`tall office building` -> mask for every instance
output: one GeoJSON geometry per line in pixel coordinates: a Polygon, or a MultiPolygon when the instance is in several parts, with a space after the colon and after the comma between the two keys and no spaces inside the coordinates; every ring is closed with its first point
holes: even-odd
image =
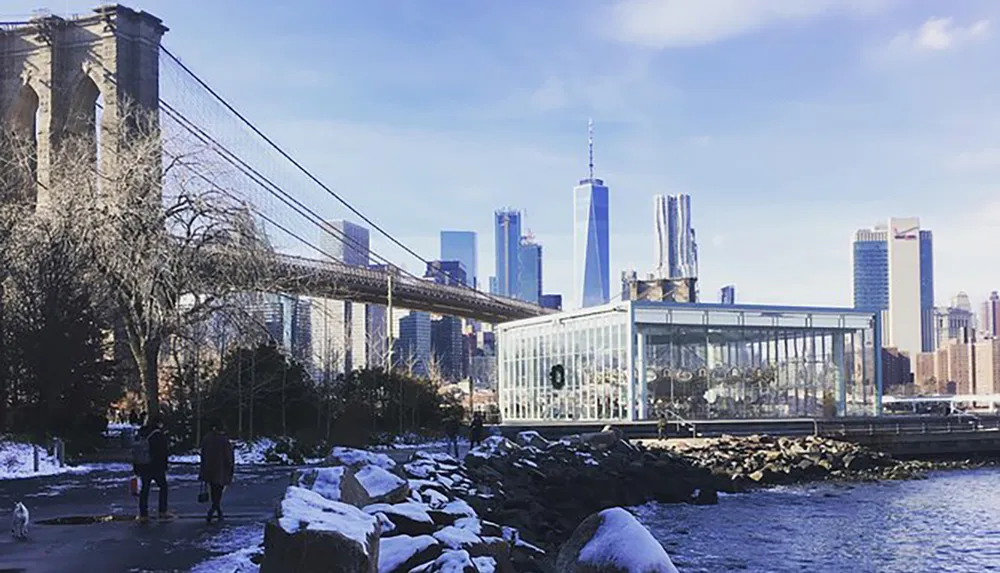
{"type": "Polygon", "coordinates": [[[429,367],[431,363],[432,348],[431,335],[431,318],[429,313],[413,311],[399,320],[397,347],[393,352],[395,367],[410,371],[414,376],[425,377],[429,375],[429,367]]]}
{"type": "Polygon", "coordinates": [[[323,223],[323,231],[320,242],[320,247],[325,255],[335,261],[349,265],[368,267],[370,255],[370,238],[369,229],[345,220],[330,220],[323,223]]]}
{"type": "Polygon", "coordinates": [[[720,303],[726,305],[735,305],[735,285],[728,285],[721,288],[720,291],[720,303]]]}
{"type": "Polygon", "coordinates": [[[997,291],[993,291],[989,297],[982,305],[980,311],[979,324],[979,328],[984,337],[989,338],[1000,338],[1000,295],[997,291]]]}
{"type": "Polygon", "coordinates": [[[563,303],[561,294],[543,294],[539,301],[539,305],[545,308],[557,310],[562,310],[563,303]]]}
{"type": "Polygon", "coordinates": [[[253,305],[252,312],[263,325],[269,337],[274,343],[287,351],[297,360],[308,361],[311,341],[310,306],[310,301],[304,297],[292,296],[281,294],[267,294],[257,303],[253,305]]]}
{"type": "Polygon", "coordinates": [[[881,224],[872,229],[863,229],[856,232],[853,247],[854,289],[854,307],[883,313],[883,346],[896,348],[907,353],[914,362],[918,353],[934,351],[936,344],[933,280],[933,243],[931,230],[921,230],[919,218],[890,218],[887,224],[881,224]]]}
{"type": "MultiPolygon", "coordinates": [[[[327,376],[367,367],[381,366],[379,357],[386,353],[384,335],[378,336],[372,329],[377,328],[380,319],[384,321],[384,307],[348,301],[314,298],[311,306],[312,370],[317,377],[327,376]]],[[[353,266],[368,268],[370,256],[370,236],[367,228],[345,220],[324,221],[320,246],[324,254],[334,261],[353,266]]]]}
{"type": "Polygon", "coordinates": [[[534,241],[533,237],[529,235],[521,238],[518,254],[519,268],[518,272],[519,278],[519,286],[516,298],[538,304],[542,295],[542,246],[534,241]]]}
{"type": "Polygon", "coordinates": [[[493,294],[511,297],[515,296],[519,288],[519,265],[518,258],[521,234],[521,213],[515,210],[507,209],[495,211],[495,260],[496,268],[493,294]]]}
{"type": "Polygon", "coordinates": [[[480,289],[477,276],[477,234],[472,231],[440,231],[440,260],[445,261],[460,261],[464,267],[467,278],[467,285],[480,289]]]}
{"type": "Polygon", "coordinates": [[[655,256],[656,278],[664,279],[697,278],[698,272],[696,235],[692,225],[690,201],[690,196],[686,194],[668,196],[660,195],[654,196],[655,225],[655,256]]]}
{"type": "Polygon", "coordinates": [[[457,286],[469,284],[465,267],[459,260],[442,260],[440,261],[431,261],[427,262],[424,278],[432,279],[436,284],[457,286]]]}
{"type": "Polygon", "coordinates": [[[462,333],[462,319],[456,317],[444,316],[431,322],[431,339],[432,351],[443,379],[452,382],[457,382],[466,376],[464,345],[462,333]]]}
{"type": "Polygon", "coordinates": [[[574,271],[575,305],[579,308],[604,304],[610,301],[610,262],[609,225],[609,190],[602,180],[594,177],[593,145],[592,122],[588,125],[589,163],[589,177],[580,181],[574,189],[574,271]]]}

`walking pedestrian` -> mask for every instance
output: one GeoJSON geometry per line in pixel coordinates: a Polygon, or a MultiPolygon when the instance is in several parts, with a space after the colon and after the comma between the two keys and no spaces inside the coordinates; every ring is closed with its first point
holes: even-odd
{"type": "Polygon", "coordinates": [[[460,422],[456,416],[452,415],[445,422],[445,432],[452,450],[456,459],[459,457],[459,451],[458,440],[460,428],[460,422]]]}
{"type": "Polygon", "coordinates": [[[665,435],[668,424],[665,414],[660,414],[657,424],[658,439],[663,440],[665,437],[665,435]]]}
{"type": "Polygon", "coordinates": [[[233,480],[235,460],[233,447],[227,435],[225,425],[220,422],[213,424],[210,433],[202,440],[199,479],[209,487],[210,493],[211,505],[206,517],[206,522],[211,524],[214,513],[220,521],[224,518],[221,506],[222,497],[225,487],[231,484],[233,480]]]}
{"type": "Polygon", "coordinates": [[[483,438],[484,422],[481,412],[476,412],[473,417],[470,427],[470,448],[475,448],[480,444],[483,438]]]}
{"type": "Polygon", "coordinates": [[[141,486],[139,494],[139,521],[149,521],[148,502],[151,488],[154,482],[158,489],[158,516],[161,521],[175,517],[168,509],[168,487],[166,477],[168,465],[168,442],[162,421],[159,417],[152,417],[149,424],[140,428],[137,439],[133,445],[133,471],[141,479],[141,486]]]}

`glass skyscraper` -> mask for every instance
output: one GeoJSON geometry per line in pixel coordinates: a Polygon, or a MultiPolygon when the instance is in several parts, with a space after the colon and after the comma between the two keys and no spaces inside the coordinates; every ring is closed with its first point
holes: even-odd
{"type": "Polygon", "coordinates": [[[685,193],[671,196],[658,195],[654,196],[655,226],[655,265],[658,277],[664,279],[697,278],[697,244],[691,218],[690,196],[685,193]]]}
{"type": "Polygon", "coordinates": [[[479,288],[477,277],[477,234],[472,231],[440,231],[440,261],[460,261],[465,269],[467,284],[475,288],[479,288]]]}
{"type": "Polygon", "coordinates": [[[520,287],[519,276],[519,255],[521,232],[521,213],[515,210],[505,209],[495,211],[495,260],[496,266],[494,290],[493,294],[510,297],[516,296],[520,287]]]}
{"type": "Polygon", "coordinates": [[[529,237],[522,237],[518,253],[519,271],[519,286],[517,297],[522,300],[538,304],[542,295],[542,246],[534,241],[529,237]]]}
{"type": "Polygon", "coordinates": [[[919,230],[919,219],[890,219],[888,224],[880,224],[871,229],[859,229],[855,234],[852,252],[853,258],[853,293],[854,307],[861,310],[882,312],[885,319],[883,345],[894,347],[907,352],[914,363],[918,352],[930,352],[936,349],[934,306],[933,236],[930,230],[919,230]],[[894,299],[898,308],[892,309],[894,299]]]}
{"type": "Polygon", "coordinates": [[[575,306],[579,308],[606,304],[610,299],[609,190],[602,180],[594,177],[593,141],[592,122],[588,124],[589,177],[581,180],[574,190],[574,288],[575,306]]]}

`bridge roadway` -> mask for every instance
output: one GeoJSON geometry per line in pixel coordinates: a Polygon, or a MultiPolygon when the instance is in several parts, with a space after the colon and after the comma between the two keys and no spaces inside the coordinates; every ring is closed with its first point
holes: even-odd
{"type": "Polygon", "coordinates": [[[334,299],[385,305],[389,304],[387,295],[390,273],[392,277],[392,304],[397,307],[471,319],[494,324],[556,312],[525,301],[487,294],[465,287],[444,285],[402,274],[398,269],[382,270],[351,266],[340,263],[279,254],[275,270],[277,288],[290,293],[334,299]]]}
{"type": "MultiPolygon", "coordinates": [[[[860,444],[902,458],[1000,456],[1000,415],[963,416],[888,415],[887,416],[825,419],[817,418],[735,420],[709,420],[669,421],[667,431],[667,437],[718,437],[723,435],[742,436],[761,434],[777,436],[799,436],[816,435],[860,444]]],[[[607,422],[555,423],[508,422],[500,426],[501,432],[509,436],[523,430],[532,429],[551,439],[575,433],[599,431],[607,422]]],[[[655,438],[657,434],[657,421],[611,424],[623,432],[628,439],[655,438]]]]}

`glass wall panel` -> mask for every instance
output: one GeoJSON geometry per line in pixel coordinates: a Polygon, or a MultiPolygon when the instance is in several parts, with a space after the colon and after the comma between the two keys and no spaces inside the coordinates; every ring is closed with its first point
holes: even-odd
{"type": "Polygon", "coordinates": [[[498,327],[498,395],[504,421],[625,421],[643,395],[646,417],[679,416],[686,419],[824,417],[876,414],[875,322],[858,313],[805,309],[773,311],[764,307],[736,306],[731,309],[699,310],[697,305],[655,307],[647,304],[631,312],[624,306],[575,316],[571,312],[548,319],[512,323],[498,327]],[[565,386],[554,388],[548,375],[556,364],[565,368],[565,386]],[[643,350],[630,373],[631,355],[641,337],[643,350]],[[629,325],[633,313],[648,322],[629,325]],[[628,403],[632,383],[636,404],[628,403]]]}

